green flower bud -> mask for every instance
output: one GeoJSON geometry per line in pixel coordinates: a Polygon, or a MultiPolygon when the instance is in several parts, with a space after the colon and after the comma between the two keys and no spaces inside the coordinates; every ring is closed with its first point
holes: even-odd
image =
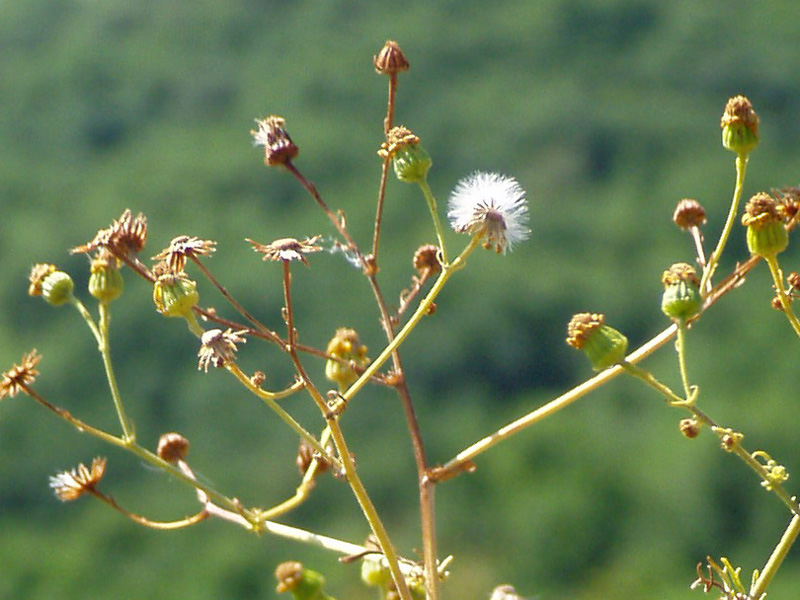
{"type": "Polygon", "coordinates": [[[694,268],[686,263],[676,263],[661,275],[664,286],[661,307],[663,312],[668,316],[682,322],[698,313],[702,305],[702,299],[699,287],[700,281],[694,268]]]}
{"type": "Polygon", "coordinates": [[[623,360],[627,352],[628,342],[627,338],[617,330],[605,324],[605,320],[603,314],[580,313],[573,316],[568,326],[568,332],[567,343],[575,348],[583,350],[595,370],[600,371],[612,366],[623,360]]]}
{"type": "Polygon", "coordinates": [[[419,145],[420,139],[408,129],[400,125],[391,129],[386,135],[386,141],[378,152],[379,156],[392,158],[394,171],[399,180],[411,183],[417,183],[425,180],[432,163],[430,155],[419,145]]]}
{"type": "Polygon", "coordinates": [[[325,352],[341,360],[327,359],[325,373],[328,380],[338,383],[341,389],[345,389],[358,379],[358,374],[352,366],[365,366],[369,361],[366,355],[367,347],[360,344],[358,335],[355,330],[347,328],[339,328],[329,343],[325,352]],[[346,359],[347,363],[339,362],[346,359]]]}
{"type": "Polygon", "coordinates": [[[387,566],[381,564],[381,555],[368,555],[362,560],[361,571],[361,578],[364,583],[371,587],[379,587],[384,588],[392,581],[391,574],[387,566]]]}
{"type": "Polygon", "coordinates": [[[188,318],[194,306],[196,306],[199,300],[196,283],[188,278],[184,273],[172,273],[168,272],[158,277],[154,285],[153,299],[159,313],[168,317],[181,317],[188,318]]]}
{"type": "Polygon", "coordinates": [[[62,271],[54,271],[45,277],[41,283],[41,290],[43,298],[49,303],[54,306],[59,306],[71,300],[73,296],[74,285],[73,281],[69,275],[62,271]]]}
{"type": "Polygon", "coordinates": [[[758,193],[749,200],[745,208],[745,213],[742,218],[742,224],[748,228],[746,236],[748,248],[753,255],[764,256],[773,256],[785,250],[788,245],[788,233],[784,224],[786,214],[784,205],[779,203],[767,193],[758,193]]]}
{"type": "Polygon", "coordinates": [[[120,296],[124,288],[124,282],[119,267],[117,259],[108,253],[100,253],[92,262],[90,268],[90,276],[88,284],[89,293],[101,302],[108,303],[120,296]]]}
{"type": "Polygon", "coordinates": [[[722,129],[722,143],[724,147],[742,156],[750,153],[759,144],[759,135],[758,131],[759,119],[755,112],[751,103],[746,97],[739,95],[728,100],[720,125],[722,129]]]}
{"type": "Polygon", "coordinates": [[[276,568],[275,575],[278,581],[276,591],[280,593],[289,591],[296,600],[334,600],[322,591],[326,579],[320,574],[304,567],[301,563],[295,561],[283,562],[276,568]]]}

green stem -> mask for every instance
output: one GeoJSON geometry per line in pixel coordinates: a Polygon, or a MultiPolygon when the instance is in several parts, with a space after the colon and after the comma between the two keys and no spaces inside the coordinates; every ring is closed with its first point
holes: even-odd
{"type": "Polygon", "coordinates": [[[467,257],[480,243],[479,237],[475,236],[470,243],[452,263],[443,267],[439,276],[429,292],[419,305],[408,321],[381,353],[364,371],[360,376],[347,390],[341,397],[348,402],[369,380],[390,357],[392,353],[406,338],[422,318],[427,314],[430,307],[452,274],[463,266],[467,257]]]}
{"type": "Polygon", "coordinates": [[[333,439],[343,464],[347,480],[369,524],[388,563],[388,567],[391,573],[398,592],[402,600],[412,600],[410,592],[401,569],[399,558],[386,530],[363,484],[357,474],[352,455],[347,447],[343,433],[338,423],[338,419],[334,416],[328,420],[329,425],[333,439]]]}
{"type": "Polygon", "coordinates": [[[691,396],[692,393],[688,378],[688,374],[686,366],[686,354],[685,350],[686,342],[686,327],[684,323],[678,323],[677,337],[675,346],[678,354],[679,366],[680,373],[685,393],[687,398],[691,396]]]}
{"type": "Polygon", "coordinates": [[[705,292],[707,286],[710,282],[715,271],[738,213],[738,208],[742,194],[748,160],[748,155],[738,154],[735,162],[736,170],[736,181],[732,201],[726,222],[716,248],[710,257],[707,265],[702,275],[700,288],[701,292],[705,292]]]}
{"type": "Polygon", "coordinates": [[[756,600],[759,600],[779,568],[800,533],[800,515],[795,514],[791,520],[779,542],[773,551],[758,578],[750,590],[750,597],[756,600]]]}
{"type": "Polygon", "coordinates": [[[252,382],[239,368],[235,363],[229,362],[225,362],[225,368],[233,375],[249,390],[261,399],[294,431],[302,438],[308,442],[312,447],[329,461],[335,467],[341,469],[341,465],[338,460],[327,453],[319,441],[296,421],[292,416],[275,401],[278,398],[300,390],[305,386],[302,382],[298,382],[283,392],[275,393],[267,392],[256,386],[252,382]]]}
{"type": "Polygon", "coordinates": [[[789,298],[786,295],[783,285],[783,275],[777,260],[777,256],[773,253],[772,255],[763,256],[769,267],[774,283],[777,294],[781,302],[783,310],[796,334],[800,337],[800,322],[793,311],[789,298]]]}
{"type": "MultiPolygon", "coordinates": [[[[694,417],[708,427],[721,439],[729,433],[734,433],[721,427],[694,404],[694,397],[690,396],[685,399],[681,398],[667,386],[654,377],[650,372],[627,362],[622,362],[621,365],[625,371],[654,389],[672,406],[685,408],[691,412],[694,417]]],[[[794,514],[800,514],[800,505],[794,497],[790,496],[779,482],[771,480],[769,473],[761,463],[736,440],[730,447],[725,446],[726,450],[736,455],[742,460],[755,472],[762,482],[766,482],[770,485],[766,489],[773,492],[790,510],[794,514]]]]}
{"type": "Polygon", "coordinates": [[[441,252],[442,264],[446,266],[448,263],[447,254],[445,246],[442,226],[439,218],[436,200],[427,182],[427,178],[423,178],[419,183],[431,213],[439,245],[441,252]]]}
{"type": "Polygon", "coordinates": [[[89,327],[98,344],[99,349],[102,347],[103,341],[101,334],[91,315],[80,300],[73,296],[70,299],[70,303],[76,308],[89,327]]]}
{"type": "Polygon", "coordinates": [[[100,325],[101,341],[99,347],[110,390],[119,421],[123,431],[123,439],[133,442],[135,439],[135,432],[125,412],[121,396],[115,376],[111,359],[109,338],[110,334],[110,323],[111,317],[108,303],[104,302],[99,302],[100,325]]]}

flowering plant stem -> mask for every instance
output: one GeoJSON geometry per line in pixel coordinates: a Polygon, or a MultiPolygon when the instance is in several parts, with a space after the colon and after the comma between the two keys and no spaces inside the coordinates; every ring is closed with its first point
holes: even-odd
{"type": "Polygon", "coordinates": [[[688,378],[688,373],[686,365],[686,332],[687,332],[685,323],[682,322],[677,324],[677,336],[675,345],[678,356],[680,374],[684,389],[684,392],[687,398],[691,396],[692,390],[688,378]]]}
{"type": "Polygon", "coordinates": [[[783,310],[796,334],[800,337],[800,322],[792,309],[790,301],[784,290],[783,277],[777,258],[776,254],[771,254],[764,257],[769,267],[777,294],[780,300],[783,310]]]}
{"type": "Polygon", "coordinates": [[[111,319],[108,302],[99,302],[100,326],[101,342],[99,347],[108,381],[109,387],[114,404],[123,433],[123,439],[133,442],[135,439],[135,433],[124,410],[123,404],[114,372],[111,360],[109,339],[110,331],[110,319],[111,319]]]}
{"type": "Polygon", "coordinates": [[[701,292],[704,291],[711,280],[734,224],[738,212],[738,208],[742,194],[748,160],[748,155],[744,154],[738,154],[735,161],[736,173],[736,181],[732,201],[727,219],[717,245],[710,257],[702,275],[700,287],[701,292]]]}
{"type": "Polygon", "coordinates": [[[418,182],[424,195],[430,211],[434,225],[441,253],[441,258],[443,266],[448,265],[448,259],[444,239],[442,226],[439,218],[436,200],[425,177],[418,182]]]}
{"type": "Polygon", "coordinates": [[[792,518],[784,533],[769,558],[763,569],[752,586],[749,594],[751,598],[758,600],[765,592],[767,587],[778,570],[789,551],[800,533],[800,515],[795,514],[792,518]]]}
{"type": "Polygon", "coordinates": [[[649,372],[623,360],[620,365],[625,371],[654,389],[663,396],[669,405],[680,408],[685,408],[690,411],[695,419],[709,427],[723,442],[723,446],[726,450],[735,454],[745,462],[759,477],[767,490],[774,492],[793,514],[800,514],[800,505],[795,498],[789,495],[780,482],[774,480],[764,466],[749,452],[741,444],[742,435],[720,426],[695,405],[697,392],[684,399],[675,394],[670,388],[658,380],[649,372]],[[724,438],[730,436],[731,442],[726,444],[724,438]]]}

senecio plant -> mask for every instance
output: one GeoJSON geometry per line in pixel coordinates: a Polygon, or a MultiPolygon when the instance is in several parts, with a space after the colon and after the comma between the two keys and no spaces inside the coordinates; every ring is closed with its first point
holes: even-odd
{"type": "MultiPolygon", "coordinates": [[[[603,313],[577,313],[569,322],[566,342],[585,353],[597,374],[580,385],[470,445],[444,464],[431,465],[425,451],[401,357],[401,346],[425,316],[435,313],[435,301],[451,277],[465,266],[471,253],[482,247],[502,255],[529,237],[528,208],[523,188],[512,176],[478,171],[458,182],[449,196],[446,215],[451,227],[466,238],[457,251],[447,247],[437,202],[427,180],[432,161],[416,133],[393,123],[398,76],[410,67],[398,44],[389,40],[373,59],[375,70],[389,79],[388,107],[384,123],[385,138],[378,151],[382,166],[371,247],[367,252],[352,236],[343,212],[331,210],[314,184],[302,174],[295,161],[300,152],[279,115],[258,119],[252,139],[264,152],[264,163],[294,177],[333,225],[334,246],[359,267],[374,295],[386,345],[370,360],[356,330],[339,328],[325,349],[303,345],[292,308],[292,270],[299,263],[308,268],[326,243],[318,234],[301,239],[284,238],[267,243],[246,239],[264,260],[279,263],[283,289],[283,332],[272,331],[236,300],[205,265],[216,249],[216,242],[182,234],[153,256],[152,267],[140,259],[147,237],[147,219],[128,210],[90,241],[71,250],[90,255],[89,293],[97,301],[97,317],[76,297],[71,276],[48,263],[32,267],[29,292],[54,305],[70,304],[81,314],[97,343],[120,428],[115,433],[93,426],[42,396],[34,387],[41,356],[33,349],[1,377],[0,398],[23,393],[77,429],[126,451],[191,487],[199,501],[197,514],[172,522],[155,521],[122,507],[101,488],[108,462],[103,456],[51,477],[50,487],[65,502],[91,495],[142,526],[160,529],[186,528],[209,518],[223,519],[250,532],[284,537],[339,553],[343,562],[360,561],[362,582],[378,589],[381,599],[438,599],[452,559],[438,550],[434,512],[434,488],[450,478],[473,471],[480,455],[623,373],[638,379],[673,408],[687,413],[678,430],[687,438],[695,438],[704,430],[717,437],[722,449],[739,457],[791,514],[788,526],[765,565],[744,583],[740,569],[723,557],[699,563],[693,587],[729,600],[760,600],[800,531],[800,503],[785,487],[788,471],[763,449],[747,449],[743,434],[716,421],[700,408],[700,395],[688,371],[684,353],[692,325],[763,259],[772,274],[776,296],[772,304],[785,314],[790,327],[800,337],[800,324],[792,309],[792,299],[800,293],[800,274],[783,275],[777,257],[787,246],[800,204],[800,188],[757,194],[750,199],[741,218],[751,256],[720,281],[713,279],[727,240],[736,226],[749,156],[758,144],[758,117],[745,96],[730,98],[721,121],[723,146],[735,154],[736,181],[728,217],[713,251],[707,257],[701,229],[706,220],[704,208],[693,199],[679,201],[673,221],[692,236],[696,264],[674,263],[663,272],[662,311],[672,324],[630,354],[626,337],[607,323],[603,313]],[[247,506],[196,476],[188,461],[189,441],[177,432],[163,433],[155,450],[140,445],[115,377],[109,342],[111,306],[123,291],[123,268],[149,283],[157,313],[184,320],[198,341],[198,369],[225,369],[235,381],[268,406],[298,436],[301,479],[294,496],[267,508],[247,506]],[[403,407],[417,470],[422,558],[399,553],[360,477],[340,423],[359,405],[354,399],[366,386],[393,388],[403,407]],[[379,255],[386,181],[392,169],[399,180],[419,186],[429,210],[437,243],[422,246],[412,255],[415,274],[393,309],[379,280],[379,255]],[[305,501],[313,491],[315,479],[327,471],[342,479],[352,490],[371,534],[364,543],[345,541],[282,524],[281,518],[305,501]],[[266,343],[293,365],[297,378],[285,389],[267,390],[263,372],[244,373],[237,364],[237,352],[247,341],[266,343]],[[637,363],[674,338],[682,389],[672,390],[637,363]],[[209,280],[230,306],[231,317],[201,305],[197,284],[187,269],[209,280]],[[318,422],[301,424],[279,402],[289,395],[301,395],[319,408],[318,422]],[[305,366],[308,361],[324,361],[326,381],[312,381],[305,366]]],[[[323,576],[298,562],[288,561],[276,567],[277,589],[301,600],[328,600],[323,576]]],[[[511,585],[502,584],[483,595],[494,600],[521,599],[511,585]]]]}

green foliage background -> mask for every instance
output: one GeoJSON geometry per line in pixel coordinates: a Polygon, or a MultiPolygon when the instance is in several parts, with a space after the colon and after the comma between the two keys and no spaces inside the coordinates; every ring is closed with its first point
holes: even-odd
{"type": "MultiPolygon", "coordinates": [[[[678,199],[698,198],[709,212],[707,238],[717,239],[733,187],[733,155],[721,149],[718,121],[729,95],[749,95],[762,119],[762,143],[751,158],[746,193],[798,183],[800,94],[797,8],[793,2],[518,1],[350,2],[43,0],[0,3],[0,269],[1,273],[0,363],[5,370],[32,346],[44,354],[37,390],[87,421],[112,428],[115,420],[92,339],[75,313],[26,297],[26,275],[32,262],[55,262],[85,284],[86,260],[66,254],[129,207],[149,216],[149,257],[180,233],[215,239],[219,249],[209,265],[239,299],[275,328],[281,327],[279,268],[262,263],[243,240],[332,233],[326,219],[288,175],[264,168],[248,134],[255,117],[282,114],[301,151],[297,166],[318,185],[330,205],[345,210],[351,230],[368,247],[378,185],[386,80],[374,74],[370,59],[386,39],[398,39],[412,65],[400,79],[397,120],[417,131],[435,161],[429,179],[442,207],[456,180],[478,168],[516,175],[530,197],[533,237],[505,258],[478,252],[440,297],[437,315],[424,321],[405,346],[406,368],[432,462],[445,462],[465,446],[591,376],[585,359],[564,345],[565,324],[575,311],[601,311],[638,346],[667,325],[658,308],[661,272],[673,262],[693,260],[691,242],[669,220],[678,199]]],[[[635,383],[620,380],[478,459],[478,471],[437,487],[441,554],[455,553],[448,598],[485,598],[495,584],[511,581],[524,596],[542,598],[686,598],[697,561],[722,554],[747,570],[761,567],[790,516],[738,461],[720,451],[710,434],[689,443],[675,429],[681,414],[635,383]]],[[[174,534],[142,530],[89,500],[62,506],[47,489],[47,476],[99,454],[110,456],[104,488],[130,509],[162,519],[177,518],[195,509],[191,492],[120,453],[71,430],[22,396],[0,405],[0,598],[272,598],[274,565],[295,558],[324,573],[338,598],[368,598],[354,567],[339,566],[334,555],[268,536],[259,539],[224,523],[209,522],[174,534]]],[[[145,284],[128,276],[126,295],[114,305],[113,344],[122,391],[142,441],[154,446],[161,432],[178,430],[192,441],[191,463],[209,480],[247,504],[272,505],[294,492],[296,440],[274,418],[221,372],[198,373],[195,341],[183,325],[156,315],[145,284]]],[[[761,267],[691,330],[689,356],[704,408],[797,473],[797,342],[781,314],[770,309],[770,281],[761,267]]],[[[398,402],[385,390],[368,389],[343,419],[363,477],[403,554],[412,556],[420,544],[413,463],[398,402]]],[[[382,339],[367,284],[341,257],[325,253],[295,275],[299,330],[303,342],[323,346],[338,326],[355,326],[375,357],[382,339]]],[[[390,180],[380,280],[391,299],[407,284],[413,249],[434,239],[422,197],[414,187],[390,180]]],[[[347,486],[327,478],[289,522],[356,542],[367,533],[347,486]]],[[[291,372],[280,354],[253,342],[240,351],[243,368],[264,370],[274,388],[290,382],[291,372]]],[[[770,598],[790,597],[800,581],[800,566],[794,552],[770,590],[770,598]]],[[[674,354],[667,347],[645,364],[672,384],[678,383],[674,354]]],[[[741,229],[735,231],[721,274],[746,257],[741,229]]],[[[317,410],[299,396],[286,405],[311,424],[317,410]]],[[[783,258],[785,271],[796,269],[800,253],[792,246],[783,258]]],[[[228,310],[207,285],[202,302],[228,310]]],[[[467,240],[452,234],[452,248],[467,240]]]]}

